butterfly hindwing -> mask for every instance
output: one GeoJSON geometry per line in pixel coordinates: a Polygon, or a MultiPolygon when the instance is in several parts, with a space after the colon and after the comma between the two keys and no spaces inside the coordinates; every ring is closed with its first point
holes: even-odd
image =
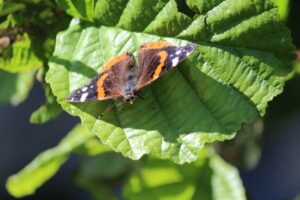
{"type": "Polygon", "coordinates": [[[193,52],[197,45],[191,43],[181,47],[174,46],[167,42],[163,41],[159,41],[157,42],[153,42],[147,43],[141,46],[138,57],[139,59],[139,71],[138,75],[137,90],[152,82],[171,69],[176,66],[182,61],[191,53],[193,52]]]}
{"type": "Polygon", "coordinates": [[[125,84],[128,72],[133,64],[133,57],[130,53],[125,53],[115,57],[109,61],[107,63],[102,69],[101,67],[100,73],[94,78],[86,85],[72,92],[67,99],[68,101],[73,102],[84,102],[89,101],[104,100],[113,98],[120,97],[123,88],[125,84]]]}

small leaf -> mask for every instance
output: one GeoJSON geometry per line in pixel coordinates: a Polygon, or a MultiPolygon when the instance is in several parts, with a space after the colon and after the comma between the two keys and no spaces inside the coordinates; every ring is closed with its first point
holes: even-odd
{"type": "Polygon", "coordinates": [[[46,78],[63,109],[72,115],[80,117],[85,128],[99,136],[102,142],[109,145],[113,150],[133,159],[138,159],[145,154],[152,154],[161,158],[170,159],[180,164],[197,160],[198,154],[204,144],[233,138],[236,131],[240,129],[241,124],[251,122],[259,116],[263,116],[269,101],[282,92],[284,84],[292,70],[291,64],[295,57],[289,30],[279,21],[276,6],[269,0],[260,0],[256,1],[248,0],[237,1],[233,0],[195,0],[192,8],[189,1],[190,8],[196,12],[193,19],[178,11],[176,2],[172,0],[159,1],[131,0],[125,5],[123,1],[117,1],[103,0],[102,3],[96,3],[95,20],[101,22],[101,26],[91,23],[71,24],[67,30],[59,34],[56,41],[56,48],[50,63],[46,78]],[[106,107],[121,100],[71,104],[66,101],[66,97],[73,91],[89,82],[109,59],[126,51],[133,52],[135,56],[139,47],[142,43],[157,40],[166,40],[178,46],[191,42],[197,43],[199,47],[187,60],[158,80],[140,91],[146,100],[136,99],[133,105],[123,104],[117,106],[104,116],[100,117],[106,107]]]}
{"type": "Polygon", "coordinates": [[[296,73],[300,74],[300,62],[297,62],[295,65],[295,67],[296,73]]]}
{"type": "Polygon", "coordinates": [[[72,16],[77,17],[84,18],[82,19],[87,19],[91,20],[93,18],[94,6],[94,0],[57,0],[57,2],[66,12],[72,16]]]}
{"type": "Polygon", "coordinates": [[[81,125],[77,125],[57,146],[47,150],[41,153],[30,163],[23,169],[16,174],[9,177],[6,183],[6,187],[10,194],[17,198],[22,197],[33,194],[36,190],[57,172],[61,166],[67,159],[69,155],[72,151],[80,146],[90,139],[95,136],[91,133],[87,132],[81,125]]]}
{"type": "Polygon", "coordinates": [[[212,182],[213,198],[216,199],[228,200],[235,199],[246,200],[245,191],[243,186],[242,181],[239,176],[239,173],[237,169],[223,161],[220,157],[216,156],[214,156],[211,160],[210,165],[213,171],[212,182]]]}
{"type": "Polygon", "coordinates": [[[150,159],[144,163],[143,167],[138,171],[129,179],[129,183],[125,186],[123,194],[127,200],[132,200],[145,199],[143,200],[157,199],[190,200],[203,199],[226,200],[237,199],[241,200],[246,199],[244,190],[238,171],[232,166],[224,162],[221,158],[216,155],[209,155],[209,157],[203,158],[195,163],[188,165],[183,165],[181,166],[170,163],[172,162],[150,159]]]}
{"type": "Polygon", "coordinates": [[[42,62],[36,55],[31,48],[32,48],[32,42],[30,38],[27,33],[23,33],[25,34],[21,34],[17,35],[16,40],[11,46],[1,49],[0,65],[0,69],[10,72],[14,73],[19,72],[31,71],[39,68],[42,67],[42,62]]]}
{"type": "Polygon", "coordinates": [[[62,111],[61,107],[57,102],[55,96],[53,95],[49,85],[47,84],[45,84],[44,89],[45,89],[46,97],[46,101],[44,105],[43,105],[31,115],[30,119],[30,123],[37,124],[42,124],[47,122],[57,117],[62,111]]]}
{"type": "Polygon", "coordinates": [[[34,80],[34,72],[26,72],[13,74],[0,70],[0,83],[1,81],[0,90],[0,103],[9,103],[15,106],[18,105],[24,101],[28,96],[33,86],[34,80]]]}

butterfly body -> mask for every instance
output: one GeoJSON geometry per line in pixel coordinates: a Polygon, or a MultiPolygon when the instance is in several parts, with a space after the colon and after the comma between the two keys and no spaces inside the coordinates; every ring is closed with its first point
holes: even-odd
{"type": "MultiPolygon", "coordinates": [[[[132,102],[135,98],[137,95],[137,90],[136,86],[138,79],[137,75],[136,70],[133,70],[129,71],[125,85],[121,94],[122,94],[124,102],[132,102]]],[[[134,69],[133,67],[132,69],[134,69]]]]}
{"type": "Polygon", "coordinates": [[[134,67],[134,58],[132,54],[128,52],[117,56],[110,60],[105,66],[101,68],[100,73],[85,86],[72,92],[67,99],[70,102],[81,102],[101,100],[105,100],[114,98],[123,97],[124,102],[128,102],[132,103],[134,99],[138,96],[138,90],[154,81],[166,72],[178,65],[182,61],[196,48],[196,44],[190,44],[180,47],[176,47],[165,41],[157,41],[143,44],[140,48],[138,55],[138,67],[134,67]]]}

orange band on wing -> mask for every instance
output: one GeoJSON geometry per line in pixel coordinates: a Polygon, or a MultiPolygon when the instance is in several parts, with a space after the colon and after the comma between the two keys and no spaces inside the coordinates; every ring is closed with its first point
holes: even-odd
{"type": "Polygon", "coordinates": [[[99,100],[100,98],[100,100],[105,98],[106,94],[105,93],[104,86],[104,82],[107,77],[108,77],[109,73],[104,73],[106,74],[103,74],[97,82],[97,96],[99,100]]]}
{"type": "Polygon", "coordinates": [[[115,57],[109,61],[107,63],[102,69],[101,67],[100,73],[106,71],[112,67],[112,66],[121,61],[125,59],[128,55],[129,54],[125,53],[120,55],[119,55],[115,57]]]}
{"type": "Polygon", "coordinates": [[[158,49],[170,46],[172,46],[171,44],[165,41],[154,41],[156,42],[151,42],[143,44],[141,47],[141,48],[149,50],[150,49],[158,49]]]}
{"type": "Polygon", "coordinates": [[[152,81],[158,78],[162,70],[165,65],[165,62],[168,56],[168,55],[167,51],[162,51],[158,53],[158,54],[160,58],[160,62],[155,71],[152,77],[151,81],[152,81]]]}

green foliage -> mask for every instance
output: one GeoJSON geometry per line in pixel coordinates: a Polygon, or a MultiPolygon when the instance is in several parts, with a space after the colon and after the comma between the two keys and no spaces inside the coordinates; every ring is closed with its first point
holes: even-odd
{"type": "Polygon", "coordinates": [[[300,62],[297,62],[295,65],[296,71],[299,75],[300,73],[300,62]]]}
{"type": "Polygon", "coordinates": [[[0,12],[3,12],[3,15],[8,14],[4,19],[6,19],[0,26],[0,35],[1,43],[4,39],[8,40],[8,43],[4,45],[0,44],[0,68],[7,71],[15,73],[17,72],[30,71],[41,68],[51,54],[54,48],[54,40],[57,32],[66,26],[70,19],[63,14],[57,13],[57,11],[47,6],[52,5],[45,1],[42,3],[28,1],[27,5],[10,1],[5,1],[0,12]],[[37,10],[40,12],[32,12],[32,10],[37,10]],[[11,8],[9,13],[6,8],[11,8]],[[23,5],[23,7],[17,6],[19,5],[23,5]],[[14,12],[18,10],[20,12],[14,12]]]}
{"type": "MultiPolygon", "coordinates": [[[[112,199],[125,198],[130,200],[141,199],[246,199],[244,189],[236,169],[221,159],[214,150],[203,146],[216,141],[230,140],[238,133],[237,141],[214,146],[225,159],[240,166],[253,167],[258,160],[260,151],[254,133],[260,133],[252,122],[259,117],[264,115],[268,104],[273,98],[282,92],[285,81],[292,77],[294,54],[295,49],[291,41],[290,32],[279,19],[278,9],[271,0],[188,0],[184,1],[166,0],[55,0],[28,0],[24,1],[0,0],[0,93],[0,102],[16,105],[25,100],[34,83],[34,76],[39,68],[37,77],[45,90],[45,104],[33,113],[30,119],[30,123],[41,124],[57,117],[63,110],[74,116],[80,117],[83,126],[78,125],[56,146],[41,153],[21,171],[8,178],[6,186],[9,193],[15,197],[30,195],[55,174],[71,154],[93,158],[84,158],[75,172],[75,180],[77,185],[85,189],[96,199],[112,199]],[[106,101],[72,104],[66,102],[66,97],[74,90],[89,82],[107,61],[117,55],[127,51],[133,52],[136,57],[139,46],[143,43],[157,40],[166,40],[178,46],[191,42],[198,44],[197,50],[175,69],[141,90],[144,100],[136,99],[133,105],[123,103],[120,99],[106,101]],[[228,149],[236,155],[236,160],[230,160],[231,155],[225,154],[228,149]],[[113,104],[118,105],[103,115],[106,108],[113,104]],[[139,159],[146,154],[152,154],[137,162],[126,158],[139,159]],[[121,194],[115,194],[121,188],[121,194]]],[[[286,19],[287,15],[288,1],[277,0],[281,19],[286,19]]]]}
{"type": "Polygon", "coordinates": [[[101,154],[106,152],[110,152],[113,150],[107,146],[102,144],[99,139],[95,137],[88,140],[79,147],[77,148],[73,151],[76,155],[85,156],[95,156],[99,154],[101,154]]]}
{"type": "Polygon", "coordinates": [[[10,1],[5,0],[7,1],[2,2],[1,0],[0,3],[0,17],[4,16],[17,11],[25,8],[25,5],[22,3],[10,1]]]}
{"type": "Polygon", "coordinates": [[[10,103],[10,104],[15,106],[23,102],[27,97],[33,85],[34,81],[34,73],[32,72],[26,72],[13,74],[0,70],[0,103],[10,103]]]}
{"type": "MultiPolygon", "coordinates": [[[[39,187],[56,173],[64,162],[65,162],[72,151],[74,151],[86,142],[93,138],[95,136],[91,133],[86,131],[78,124],[57,146],[45,151],[40,154],[30,163],[26,167],[16,174],[9,177],[7,181],[6,187],[10,194],[16,197],[22,197],[28,195],[33,194],[36,190],[39,187]]],[[[103,150],[106,150],[105,146],[103,150]]]]}
{"type": "Polygon", "coordinates": [[[0,69],[10,72],[18,72],[31,71],[39,68],[43,66],[41,61],[32,50],[32,41],[29,37],[27,33],[22,34],[24,35],[18,35],[16,36],[16,40],[13,44],[13,45],[6,48],[0,53],[2,53],[2,57],[0,57],[0,69]]]}
{"type": "Polygon", "coordinates": [[[119,187],[124,187],[123,197],[130,200],[139,199],[188,199],[199,199],[199,197],[207,197],[204,199],[245,199],[244,191],[237,170],[233,167],[227,164],[212,151],[202,151],[200,158],[192,164],[177,165],[169,161],[163,161],[151,158],[142,161],[142,163],[134,162],[114,153],[109,153],[110,149],[98,142],[97,145],[89,146],[84,145],[94,140],[93,134],[87,132],[78,124],[57,146],[43,152],[38,156],[22,170],[8,179],[6,187],[11,194],[16,197],[20,197],[34,193],[41,185],[55,174],[71,153],[78,153],[82,154],[82,149],[86,149],[85,152],[92,152],[95,146],[98,149],[97,156],[89,159],[84,159],[76,171],[76,176],[75,180],[76,184],[90,192],[94,199],[117,199],[116,195],[113,191],[119,187]]]}
{"type": "Polygon", "coordinates": [[[69,14],[75,17],[81,17],[81,18],[90,20],[93,18],[94,6],[94,0],[57,0],[57,3],[69,14]]]}
{"type": "Polygon", "coordinates": [[[290,0],[274,0],[274,2],[278,5],[279,11],[278,10],[281,19],[284,20],[286,20],[288,16],[289,12],[290,0]]]}
{"type": "Polygon", "coordinates": [[[209,154],[205,149],[197,161],[192,164],[177,165],[169,161],[164,161],[152,158],[147,158],[139,163],[131,161],[113,153],[105,153],[91,159],[85,159],[77,170],[75,182],[81,187],[89,191],[96,200],[105,199],[109,200],[114,199],[119,199],[114,191],[118,190],[119,186],[123,188],[120,198],[129,200],[142,199],[175,199],[185,200],[196,199],[220,199],[224,200],[237,199],[241,200],[246,199],[244,190],[237,170],[233,167],[227,164],[210,150],[209,154]]]}
{"type": "Polygon", "coordinates": [[[135,174],[130,177],[129,184],[125,186],[124,194],[127,199],[134,200],[143,199],[147,200],[154,199],[158,200],[169,199],[179,200],[202,199],[226,200],[237,199],[241,200],[246,199],[244,189],[236,169],[223,161],[220,157],[212,154],[208,158],[207,155],[202,155],[203,157],[195,163],[188,165],[177,166],[168,161],[162,161],[154,159],[151,159],[145,162],[141,170],[137,170],[135,174]]]}
{"type": "MultiPolygon", "coordinates": [[[[0,60],[1,78],[5,84],[2,84],[3,91],[1,91],[1,102],[10,102],[15,105],[25,100],[31,88],[32,88],[34,71],[46,66],[43,64],[48,61],[48,58],[52,53],[55,43],[55,37],[57,32],[66,26],[70,19],[63,14],[55,14],[56,10],[51,10],[54,2],[46,1],[41,2],[37,1],[27,1],[22,3],[7,0],[9,1],[0,1],[0,13],[2,22],[0,25],[0,60]],[[14,75],[2,72],[2,70],[12,73],[18,73],[14,75]],[[32,10],[36,10],[40,12],[32,12],[32,10]]],[[[40,112],[34,116],[32,120],[40,123],[56,116],[57,116],[59,106],[53,104],[42,107],[40,112]],[[51,111],[47,115],[47,111],[51,111]]],[[[53,102],[50,97],[46,102],[53,102]]]]}
{"type": "Polygon", "coordinates": [[[133,159],[139,159],[142,155],[151,153],[161,158],[167,158],[179,163],[184,163],[196,160],[199,151],[205,143],[232,138],[242,123],[251,122],[260,115],[264,115],[267,103],[282,91],[284,83],[292,69],[291,64],[294,58],[294,48],[291,42],[290,33],[279,20],[277,16],[277,9],[271,1],[254,1],[246,0],[238,1],[228,0],[220,2],[214,1],[206,1],[202,4],[191,5],[190,1],[186,2],[200,15],[195,15],[193,19],[178,11],[176,3],[172,1],[133,1],[128,3],[105,1],[101,3],[96,2],[95,8],[102,9],[97,11],[98,15],[94,14],[95,23],[79,23],[74,21],[67,30],[59,34],[56,41],[56,48],[49,65],[49,69],[46,78],[63,109],[72,115],[80,117],[85,128],[99,136],[102,142],[124,155],[133,159]],[[137,99],[133,105],[124,104],[117,106],[103,117],[99,117],[107,106],[115,101],[71,104],[66,101],[66,97],[75,89],[86,84],[109,59],[118,54],[128,51],[136,53],[137,49],[142,43],[161,39],[167,40],[179,46],[191,41],[199,44],[198,50],[176,69],[161,78],[141,91],[146,100],[137,99]],[[96,26],[99,21],[106,25],[96,26]],[[118,12],[114,9],[117,4],[119,8],[118,12]],[[105,22],[109,17],[114,20],[105,22]]]}

